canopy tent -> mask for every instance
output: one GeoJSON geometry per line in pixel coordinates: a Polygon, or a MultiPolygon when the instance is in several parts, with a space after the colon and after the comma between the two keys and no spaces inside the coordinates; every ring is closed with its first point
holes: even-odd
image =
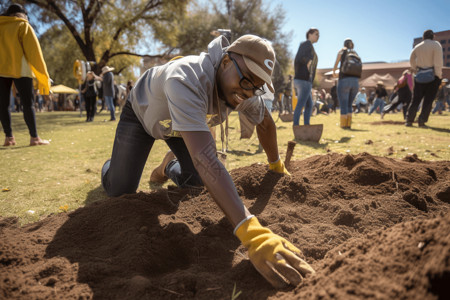
{"type": "MultiPolygon", "coordinates": [[[[330,71],[325,73],[322,75],[328,76],[332,76],[333,72],[332,70],[330,71]]],[[[339,74],[339,69],[337,69],[335,73],[338,74],[339,74]]]]}
{"type": "Polygon", "coordinates": [[[365,79],[360,81],[360,87],[376,87],[378,81],[382,81],[386,89],[393,89],[397,81],[393,76],[388,73],[384,75],[379,75],[375,73],[365,79]]]}
{"type": "Polygon", "coordinates": [[[56,94],[76,94],[80,93],[76,90],[66,86],[62,85],[58,85],[50,87],[50,91],[56,94]]]}

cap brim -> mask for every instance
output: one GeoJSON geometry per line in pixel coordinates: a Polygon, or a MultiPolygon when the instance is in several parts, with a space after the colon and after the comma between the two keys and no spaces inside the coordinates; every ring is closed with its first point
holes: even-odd
{"type": "Polygon", "coordinates": [[[242,56],[245,64],[252,74],[265,81],[266,85],[273,94],[275,92],[272,84],[271,77],[260,67],[252,60],[246,57],[247,56],[242,56]]]}

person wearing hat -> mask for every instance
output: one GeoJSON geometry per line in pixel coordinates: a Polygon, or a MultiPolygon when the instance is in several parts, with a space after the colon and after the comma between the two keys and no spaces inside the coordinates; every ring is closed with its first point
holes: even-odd
{"type": "Polygon", "coordinates": [[[442,110],[445,110],[445,102],[448,96],[448,90],[446,86],[448,83],[448,79],[444,78],[441,83],[440,87],[437,94],[437,99],[436,104],[432,112],[433,114],[437,112],[440,114],[442,114],[442,110]]]}
{"type": "Polygon", "coordinates": [[[49,141],[40,138],[37,132],[33,91],[33,73],[37,80],[40,95],[48,95],[50,86],[48,71],[44,60],[39,42],[32,27],[29,23],[25,9],[19,4],[12,4],[0,17],[0,118],[6,138],[3,146],[14,146],[16,142],[12,132],[11,119],[11,115],[9,109],[11,88],[13,83],[19,94],[23,109],[24,119],[29,131],[30,137],[30,146],[43,145],[48,145],[49,141]]]}
{"type": "Polygon", "coordinates": [[[333,77],[339,76],[337,87],[337,92],[339,100],[340,106],[340,127],[346,129],[350,129],[352,121],[352,107],[353,101],[358,92],[359,86],[359,81],[360,75],[350,73],[346,73],[343,67],[347,57],[352,58],[348,55],[357,55],[354,49],[354,45],[353,41],[349,38],[345,39],[343,47],[338,53],[333,70],[333,77]],[[339,63],[339,75],[335,74],[339,63]]]}
{"type": "Polygon", "coordinates": [[[211,134],[210,127],[221,125],[230,111],[235,110],[246,116],[249,121],[256,125],[259,140],[267,155],[270,171],[290,175],[280,158],[278,150],[275,124],[261,97],[265,93],[264,84],[273,94],[274,90],[271,78],[275,62],[275,53],[269,42],[254,35],[244,35],[230,45],[227,39],[222,36],[216,38],[208,46],[208,51],[196,56],[192,55],[172,60],[165,64],[151,68],[142,74],[135,84],[123,109],[116,133],[111,159],[107,160],[102,169],[102,185],[109,196],[117,196],[136,192],[149,153],[155,140],[164,140],[171,150],[167,153],[162,162],[152,173],[151,181],[162,183],[170,178],[174,183],[181,187],[205,186],[214,200],[234,227],[234,233],[248,250],[250,259],[258,271],[275,287],[282,287],[288,284],[298,285],[306,274],[314,273],[313,269],[303,260],[301,252],[298,248],[259,223],[257,218],[249,212],[240,198],[230,175],[217,156],[216,144],[211,134]]]}
{"type": "Polygon", "coordinates": [[[412,126],[416,116],[418,108],[423,99],[422,109],[418,119],[419,127],[426,127],[425,123],[427,122],[431,111],[432,105],[441,83],[443,62],[443,52],[441,44],[437,41],[434,41],[434,32],[431,30],[426,30],[423,34],[423,41],[415,46],[413,50],[411,51],[410,60],[411,69],[416,73],[414,84],[413,98],[411,103],[409,106],[407,114],[406,126],[412,126]],[[423,76],[428,74],[431,76],[423,76]]]}
{"type": "Polygon", "coordinates": [[[357,113],[361,112],[361,105],[365,107],[366,107],[368,103],[367,100],[367,96],[365,87],[362,87],[360,91],[361,92],[358,92],[355,98],[355,103],[356,109],[355,113],[357,113]]]}
{"type": "Polygon", "coordinates": [[[105,100],[107,106],[110,112],[111,117],[109,121],[115,121],[116,119],[115,114],[114,95],[115,97],[114,80],[114,76],[112,72],[114,68],[107,66],[102,67],[102,71],[101,75],[103,79],[102,86],[103,92],[103,96],[105,100]]]}
{"type": "Polygon", "coordinates": [[[385,105],[385,99],[387,96],[388,95],[386,89],[385,90],[383,81],[379,81],[378,80],[377,85],[375,92],[375,99],[373,104],[369,111],[368,115],[372,114],[378,107],[381,114],[385,105]]]}

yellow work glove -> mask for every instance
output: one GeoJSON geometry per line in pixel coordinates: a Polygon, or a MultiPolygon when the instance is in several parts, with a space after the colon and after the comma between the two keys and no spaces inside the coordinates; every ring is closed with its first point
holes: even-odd
{"type": "Polygon", "coordinates": [[[306,274],[315,274],[314,270],[307,262],[303,260],[301,251],[285,239],[275,234],[269,229],[261,226],[256,217],[252,216],[248,219],[243,221],[243,223],[238,225],[235,230],[236,235],[247,249],[250,260],[259,273],[276,288],[281,288],[290,284],[296,286],[302,282],[303,278],[306,274]]]}
{"type": "Polygon", "coordinates": [[[275,172],[288,175],[291,176],[291,175],[285,167],[284,163],[282,162],[280,158],[277,161],[273,162],[269,162],[269,169],[275,172]]]}

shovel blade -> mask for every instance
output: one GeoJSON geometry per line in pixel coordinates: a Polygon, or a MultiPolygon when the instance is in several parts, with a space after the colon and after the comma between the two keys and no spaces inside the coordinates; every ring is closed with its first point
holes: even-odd
{"type": "Polygon", "coordinates": [[[323,131],[323,124],[317,124],[315,125],[304,125],[302,126],[294,125],[293,128],[295,139],[302,141],[306,141],[319,142],[323,131]]]}
{"type": "Polygon", "coordinates": [[[293,120],[293,113],[289,113],[285,114],[280,114],[279,116],[283,123],[284,122],[292,122],[293,120]]]}

